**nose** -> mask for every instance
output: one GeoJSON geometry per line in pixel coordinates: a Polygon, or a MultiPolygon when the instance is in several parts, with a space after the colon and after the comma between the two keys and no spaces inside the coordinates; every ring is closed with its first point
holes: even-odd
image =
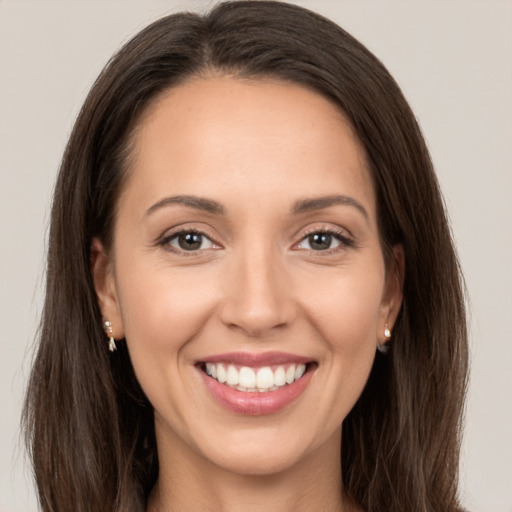
{"type": "Polygon", "coordinates": [[[230,328],[241,331],[247,336],[254,338],[267,336],[274,331],[290,325],[296,317],[296,308],[294,304],[290,279],[283,261],[269,248],[265,250],[261,248],[249,249],[234,257],[229,264],[229,276],[224,282],[224,295],[222,303],[220,316],[223,323],[230,328]]]}

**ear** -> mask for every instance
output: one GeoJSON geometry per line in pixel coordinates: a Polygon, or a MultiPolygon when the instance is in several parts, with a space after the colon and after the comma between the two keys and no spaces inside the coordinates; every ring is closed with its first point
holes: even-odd
{"type": "Polygon", "coordinates": [[[124,338],[124,332],[119,302],[115,284],[115,280],[112,262],[103,245],[98,238],[94,238],[91,245],[91,270],[95,289],[100,309],[102,313],[103,321],[110,321],[112,325],[112,336],[116,339],[124,338]]]}
{"type": "Polygon", "coordinates": [[[377,336],[378,346],[388,341],[385,335],[385,329],[388,328],[391,334],[401,308],[403,297],[403,285],[405,274],[405,257],[402,244],[399,244],[393,247],[391,260],[387,271],[385,287],[381,306],[377,336]]]}

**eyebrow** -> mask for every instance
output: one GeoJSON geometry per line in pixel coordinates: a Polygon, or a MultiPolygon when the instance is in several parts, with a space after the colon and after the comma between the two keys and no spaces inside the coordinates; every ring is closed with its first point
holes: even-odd
{"type": "MultiPolygon", "coordinates": [[[[296,215],[326,208],[337,205],[350,206],[354,207],[364,216],[366,220],[369,220],[369,214],[362,204],[352,197],[344,195],[334,195],[298,200],[292,208],[292,214],[296,215]]],[[[191,195],[178,195],[164,198],[155,203],[147,210],[145,215],[147,216],[164,207],[176,204],[218,215],[224,215],[226,212],[225,208],[219,203],[213,200],[191,195]]]]}
{"type": "Polygon", "coordinates": [[[369,221],[369,214],[362,204],[352,197],[344,195],[332,195],[330,196],[324,196],[316,198],[306,199],[297,201],[292,209],[293,214],[299,214],[322,209],[337,205],[350,206],[356,208],[364,216],[367,221],[369,221]]]}
{"type": "Polygon", "coordinates": [[[167,197],[160,200],[154,204],[147,210],[145,215],[147,216],[164,207],[176,204],[203,211],[214,214],[225,214],[225,208],[219,203],[213,200],[189,195],[181,195],[177,196],[167,197]]]}

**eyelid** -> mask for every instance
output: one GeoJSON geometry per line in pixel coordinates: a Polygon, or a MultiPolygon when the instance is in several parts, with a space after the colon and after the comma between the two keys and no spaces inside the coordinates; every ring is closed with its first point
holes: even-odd
{"type": "Polygon", "coordinates": [[[194,250],[190,249],[190,252],[198,252],[202,250],[211,249],[215,247],[215,243],[208,237],[205,234],[188,231],[184,231],[186,232],[177,233],[167,239],[167,244],[178,251],[188,252],[187,249],[182,249],[179,245],[181,241],[181,237],[184,235],[194,235],[200,238],[200,247],[194,250]],[[203,245],[210,245],[207,247],[203,247],[203,245]]]}
{"type": "Polygon", "coordinates": [[[170,251],[181,254],[186,256],[190,256],[197,253],[209,250],[216,250],[222,248],[221,244],[217,242],[215,237],[208,233],[208,230],[191,226],[181,225],[167,230],[156,240],[156,245],[161,246],[170,251]],[[203,236],[211,242],[214,247],[210,247],[205,249],[200,249],[193,251],[187,251],[171,245],[170,241],[183,234],[187,234],[191,233],[203,236]]]}
{"type": "Polygon", "coordinates": [[[322,225],[317,225],[309,227],[298,235],[300,237],[298,242],[294,243],[292,249],[299,250],[305,250],[326,255],[355,246],[355,241],[352,235],[345,229],[338,226],[328,225],[330,226],[322,225]],[[304,241],[309,236],[318,233],[327,234],[336,238],[341,243],[336,247],[320,251],[315,251],[311,249],[304,249],[298,248],[298,245],[304,241]]]}
{"type": "MultiPolygon", "coordinates": [[[[321,224],[312,226],[300,231],[297,237],[298,241],[293,244],[292,250],[303,250],[327,255],[331,253],[346,249],[350,247],[355,247],[355,240],[348,230],[339,226],[321,224]],[[337,239],[341,243],[337,246],[330,249],[326,249],[322,251],[310,249],[304,249],[297,247],[309,236],[318,233],[322,233],[330,235],[337,239]]],[[[165,231],[156,241],[156,245],[167,247],[170,251],[189,256],[204,251],[222,249],[223,247],[216,239],[217,237],[210,234],[209,229],[201,228],[185,224],[181,224],[165,231]],[[170,245],[170,241],[178,236],[187,233],[192,233],[200,235],[209,240],[215,246],[204,249],[200,249],[193,251],[187,251],[170,245]]]]}

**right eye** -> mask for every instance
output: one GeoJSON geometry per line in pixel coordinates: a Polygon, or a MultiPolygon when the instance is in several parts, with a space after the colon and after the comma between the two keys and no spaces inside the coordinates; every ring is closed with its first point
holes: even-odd
{"type": "Polygon", "coordinates": [[[162,245],[169,245],[174,249],[180,251],[185,251],[189,252],[215,248],[216,246],[207,236],[202,233],[194,231],[182,231],[165,238],[162,242],[162,245]]]}

